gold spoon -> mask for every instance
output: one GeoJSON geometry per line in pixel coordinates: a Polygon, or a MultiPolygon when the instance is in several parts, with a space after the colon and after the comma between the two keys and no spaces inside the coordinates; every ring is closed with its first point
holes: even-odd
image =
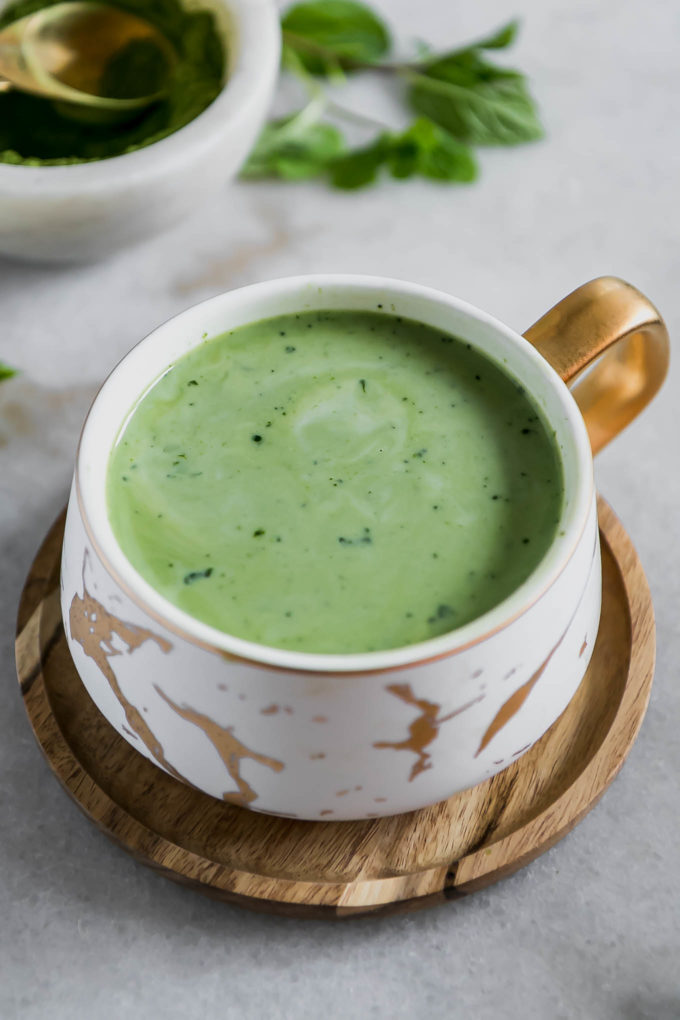
{"type": "Polygon", "coordinates": [[[59,102],[63,113],[91,120],[115,120],[128,118],[165,95],[177,57],[174,48],[162,32],[145,20],[123,10],[98,2],[62,2],[24,17],[0,30],[0,91],[16,89],[59,102]]]}

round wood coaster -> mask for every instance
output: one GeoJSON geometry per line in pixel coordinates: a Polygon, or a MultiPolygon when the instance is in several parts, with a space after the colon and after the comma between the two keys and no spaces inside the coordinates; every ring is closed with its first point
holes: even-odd
{"type": "Polygon", "coordinates": [[[133,750],[100,715],[78,678],[65,640],[59,606],[59,562],[64,519],[56,521],[34,560],[20,603],[16,648],[18,679],[35,736],[58,779],[92,821],[130,853],[165,876],[215,897],[257,909],[300,916],[337,917],[411,909],[468,894],[514,872],[558,841],[591,809],[620,769],[636,737],[648,703],[654,668],[655,630],[648,584],[630,539],[608,504],[599,500],[603,569],[603,605],[601,623],[590,667],[573,701],[542,739],[515,764],[488,781],[429,808],[395,817],[355,822],[305,822],[257,814],[219,801],[180,783],[133,750]]]}

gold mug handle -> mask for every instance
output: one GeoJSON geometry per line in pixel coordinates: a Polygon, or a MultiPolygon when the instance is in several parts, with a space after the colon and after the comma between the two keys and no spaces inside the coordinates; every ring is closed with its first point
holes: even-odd
{"type": "Polygon", "coordinates": [[[634,287],[615,277],[601,277],[587,283],[570,293],[525,332],[524,336],[544,357],[570,387],[584,418],[594,455],[630,423],[653,398],[662,384],[668,369],[670,348],[667,328],[655,307],[634,287]]]}

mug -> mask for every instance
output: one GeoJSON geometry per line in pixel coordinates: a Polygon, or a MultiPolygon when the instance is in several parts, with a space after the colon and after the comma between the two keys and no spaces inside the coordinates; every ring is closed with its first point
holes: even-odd
{"type": "Polygon", "coordinates": [[[565,298],[522,336],[484,312],[446,294],[410,283],[372,277],[331,275],[293,278],[254,285],[217,296],[171,319],[139,343],[112,372],[93,403],[81,435],[64,537],[61,592],[63,619],[71,656],[86,688],[103,715],[130,745],[177,779],[225,801],[256,811],[313,820],[372,818],[421,808],[489,778],[522,756],[563,712],[582,680],[596,640],[601,605],[601,571],[592,456],[630,422],[657,391],[668,369],[668,333],[656,309],[634,288],[615,278],[594,279],[565,298]],[[168,602],[137,573],[120,549],[108,520],[106,500],[107,459],[120,428],[134,402],[168,366],[206,338],[264,318],[311,309],[374,310],[376,306],[464,338],[522,382],[554,430],[565,479],[561,519],[552,546],[526,581],[501,603],[463,627],[416,645],[369,653],[341,655],[302,653],[255,644],[211,628],[168,602]]]}

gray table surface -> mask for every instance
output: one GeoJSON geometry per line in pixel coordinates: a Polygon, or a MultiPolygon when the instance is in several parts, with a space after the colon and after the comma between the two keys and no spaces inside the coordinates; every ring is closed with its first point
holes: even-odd
{"type": "Polygon", "coordinates": [[[471,188],[385,182],[377,189],[355,194],[334,193],[319,185],[234,185],[213,206],[166,235],[102,264],[57,270],[0,262],[0,355],[24,370],[0,391],[0,535],[4,580],[0,593],[0,1018],[276,1018],[339,1017],[610,1018],[664,1020],[680,1017],[680,740],[679,727],[680,593],[678,416],[680,365],[677,360],[662,394],[642,419],[597,460],[598,486],[620,515],[638,548],[652,587],[658,624],[658,664],[649,713],[626,766],[599,806],[560,844],[521,873],[473,897],[416,915],[338,924],[276,919],[217,904],[164,881],[132,860],[92,827],[56,785],[33,740],[14,680],[13,627],[18,596],[35,548],[65,500],[79,427],[96,384],[131,345],[162,319],[213,293],[249,282],[312,270],[378,273],[423,282],[455,293],[521,329],[580,282],[607,272],[625,277],[645,291],[664,313],[673,337],[680,331],[678,216],[680,85],[680,8],[670,0],[525,0],[452,6],[448,0],[383,0],[381,7],[405,33],[444,42],[468,39],[519,12],[525,27],[512,58],[531,73],[549,131],[546,141],[530,147],[482,154],[482,179],[471,188]]]}

